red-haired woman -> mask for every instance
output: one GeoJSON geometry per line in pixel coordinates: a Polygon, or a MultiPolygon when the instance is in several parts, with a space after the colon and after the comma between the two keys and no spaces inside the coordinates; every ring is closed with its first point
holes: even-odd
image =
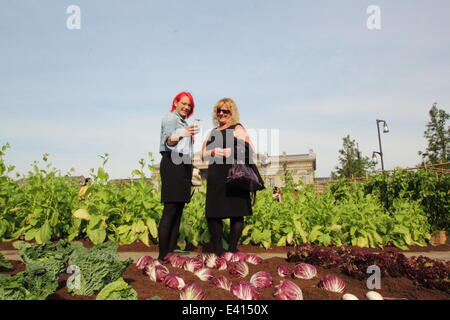
{"type": "Polygon", "coordinates": [[[160,165],[161,187],[161,200],[164,204],[163,214],[158,227],[159,249],[159,254],[158,259],[163,260],[167,254],[175,250],[178,238],[181,218],[185,204],[190,201],[191,191],[192,167],[191,161],[193,153],[192,147],[193,145],[192,136],[198,132],[198,127],[193,125],[189,126],[186,120],[194,113],[194,101],[192,95],[188,92],[181,92],[174,98],[170,112],[162,119],[161,129],[160,152],[162,156],[160,165]]]}

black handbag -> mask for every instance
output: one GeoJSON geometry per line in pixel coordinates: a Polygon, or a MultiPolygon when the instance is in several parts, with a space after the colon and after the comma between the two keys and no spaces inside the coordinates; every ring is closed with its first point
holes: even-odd
{"type": "Polygon", "coordinates": [[[229,170],[227,175],[226,184],[231,187],[240,189],[244,191],[255,192],[264,189],[264,185],[260,181],[253,168],[246,164],[242,164],[234,163],[229,170]]]}

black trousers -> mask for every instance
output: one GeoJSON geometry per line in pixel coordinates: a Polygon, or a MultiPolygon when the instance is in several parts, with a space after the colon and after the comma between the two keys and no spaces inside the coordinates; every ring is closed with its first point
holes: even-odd
{"type": "MultiPolygon", "coordinates": [[[[223,224],[221,218],[208,218],[208,227],[211,239],[212,250],[216,255],[220,256],[224,251],[222,244],[223,234],[223,224]]],[[[237,246],[243,230],[244,221],[244,217],[235,217],[230,219],[230,224],[229,247],[228,252],[237,252],[237,246]]]]}

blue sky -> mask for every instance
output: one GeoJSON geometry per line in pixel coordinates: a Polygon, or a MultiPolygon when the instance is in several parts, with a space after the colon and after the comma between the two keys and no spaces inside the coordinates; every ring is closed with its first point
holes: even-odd
{"type": "Polygon", "coordinates": [[[7,163],[16,165],[16,172],[24,173],[45,153],[49,153],[51,162],[64,173],[73,167],[76,175],[88,175],[88,170],[102,165],[98,154],[109,153],[110,159],[106,167],[112,178],[126,178],[138,165],[138,161],[152,151],[159,162],[158,148],[161,119],[168,110],[174,96],[181,91],[191,91],[196,101],[196,118],[202,119],[205,130],[212,127],[210,114],[214,103],[222,97],[232,97],[240,109],[241,121],[247,128],[280,130],[280,153],[301,154],[313,149],[317,158],[317,176],[328,176],[336,165],[343,138],[347,134],[357,141],[363,154],[370,157],[373,151],[379,151],[375,119],[385,119],[391,131],[382,135],[385,168],[416,166],[420,161],[417,151],[426,149],[423,133],[429,120],[428,111],[434,102],[449,113],[450,99],[450,18],[450,3],[446,0],[425,1],[345,0],[341,1],[261,0],[228,1],[204,0],[183,1],[43,0],[0,1],[0,145],[9,142],[12,147],[5,158],[7,163]],[[81,10],[81,30],[69,30],[66,25],[68,5],[78,5],[81,10]],[[381,10],[381,30],[369,30],[366,25],[368,5],[377,5],[381,10]]]}

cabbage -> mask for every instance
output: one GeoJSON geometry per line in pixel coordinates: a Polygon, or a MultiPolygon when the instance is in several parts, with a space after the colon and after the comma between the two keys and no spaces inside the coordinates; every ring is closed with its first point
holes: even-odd
{"type": "Polygon", "coordinates": [[[180,294],[180,300],[204,300],[206,299],[206,295],[202,289],[196,284],[195,283],[191,283],[183,288],[180,294]]]}
{"type": "Polygon", "coordinates": [[[317,271],[315,267],[313,265],[304,263],[300,263],[295,266],[294,271],[294,275],[296,278],[308,280],[313,278],[317,275],[317,271]]]}
{"type": "Polygon", "coordinates": [[[249,272],[249,270],[248,265],[244,262],[239,261],[237,262],[230,263],[229,268],[229,273],[234,276],[243,278],[247,276],[249,272]]]}
{"type": "Polygon", "coordinates": [[[287,280],[281,280],[279,284],[276,287],[276,291],[273,295],[279,300],[303,300],[303,296],[302,291],[296,284],[291,281],[287,280]]]}
{"type": "Polygon", "coordinates": [[[230,292],[238,298],[242,300],[257,300],[259,299],[259,295],[256,289],[251,283],[247,282],[240,282],[239,284],[232,286],[230,292]]]}
{"type": "Polygon", "coordinates": [[[110,242],[99,244],[89,249],[82,247],[75,249],[69,257],[69,266],[74,265],[80,267],[80,282],[81,286],[79,288],[69,289],[73,294],[89,296],[93,295],[99,292],[104,286],[121,278],[124,271],[133,261],[130,258],[124,261],[120,261],[117,251],[118,243],[110,242]]]}
{"type": "Polygon", "coordinates": [[[345,282],[340,278],[336,276],[332,275],[327,275],[320,280],[319,286],[331,292],[341,293],[344,291],[345,287],[345,282]]]}
{"type": "Polygon", "coordinates": [[[250,279],[250,283],[255,287],[258,289],[263,289],[272,286],[273,281],[272,277],[269,273],[262,271],[255,273],[250,279]]]}

